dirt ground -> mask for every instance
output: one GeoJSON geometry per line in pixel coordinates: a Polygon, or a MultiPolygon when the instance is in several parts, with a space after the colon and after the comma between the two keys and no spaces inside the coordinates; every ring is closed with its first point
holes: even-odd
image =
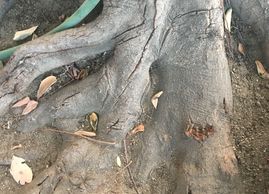
{"type": "Polygon", "coordinates": [[[66,17],[68,17],[78,8],[82,1],[76,0],[49,0],[45,1],[39,0],[33,1],[35,0],[25,0],[21,1],[17,1],[14,6],[5,16],[1,24],[0,30],[1,48],[5,48],[21,43],[21,42],[16,43],[12,39],[15,32],[19,30],[23,30],[37,25],[39,26],[36,32],[36,35],[39,36],[52,29],[56,26],[61,23],[61,18],[58,18],[63,15],[66,17]]]}
{"type": "MultiPolygon", "coordinates": [[[[62,141],[61,137],[55,134],[51,133],[36,132],[27,134],[21,134],[17,132],[11,127],[12,121],[7,122],[1,122],[0,127],[1,134],[0,137],[0,145],[1,149],[0,154],[0,193],[13,193],[20,188],[16,182],[12,180],[9,171],[10,158],[15,154],[28,158],[35,163],[35,166],[31,166],[35,174],[40,172],[51,165],[56,160],[59,149],[61,149],[62,141]],[[11,151],[12,147],[21,144],[24,148],[11,151]],[[43,146],[43,153],[38,149],[43,146]]],[[[10,11],[5,15],[4,20],[0,21],[0,41],[1,39],[0,48],[1,50],[21,43],[22,42],[16,42],[12,40],[15,32],[18,30],[22,30],[37,25],[39,26],[36,32],[37,37],[38,36],[42,35],[49,31],[62,22],[59,17],[63,15],[68,18],[80,5],[84,1],[76,0],[48,0],[44,1],[40,0],[25,0],[21,1],[18,1],[10,11]]],[[[31,40],[29,37],[26,41],[31,40]]]]}
{"type": "MultiPolygon", "coordinates": [[[[254,62],[257,58],[266,65],[257,37],[250,27],[246,26],[235,19],[234,23],[238,28],[233,32],[233,36],[229,38],[227,49],[232,80],[233,92],[234,109],[232,117],[232,134],[235,144],[235,151],[238,161],[240,173],[247,193],[251,194],[255,193],[260,194],[267,194],[269,187],[269,149],[268,145],[269,135],[268,127],[269,123],[269,102],[269,81],[265,80],[258,76],[254,62]],[[241,55],[237,50],[237,42],[243,42],[248,52],[246,56],[241,55]]],[[[34,173],[37,173],[51,165],[57,157],[57,152],[61,149],[62,141],[61,137],[54,134],[37,132],[21,135],[9,128],[9,123],[2,123],[0,139],[1,144],[0,159],[0,193],[5,190],[13,191],[19,187],[13,180],[8,169],[9,159],[13,153],[19,153],[28,156],[36,166],[33,167],[34,173]],[[40,151],[33,148],[39,148],[42,143],[44,150],[51,150],[50,154],[39,157],[40,151]],[[21,150],[9,151],[13,146],[18,144],[22,144],[24,148],[21,150]],[[45,158],[41,161],[35,160],[37,158],[45,158]],[[56,143],[60,147],[55,147],[56,143]],[[12,135],[9,131],[13,131],[12,135]],[[7,151],[10,154],[6,155],[7,151]]],[[[5,20],[1,22],[0,31],[0,49],[6,48],[17,44],[11,40],[16,30],[21,30],[36,25],[40,26],[37,32],[38,37],[51,29],[61,22],[59,18],[63,14],[67,17],[76,10],[82,1],[78,0],[49,0],[45,1],[39,0],[25,0],[18,2],[14,8],[6,15],[5,20]]]]}
{"type": "Polygon", "coordinates": [[[269,122],[268,118],[269,114],[268,109],[269,111],[269,81],[263,79],[258,75],[255,63],[255,60],[260,60],[267,68],[269,67],[265,57],[263,56],[262,43],[251,27],[244,24],[237,18],[235,18],[232,23],[235,27],[231,37],[230,46],[227,50],[232,81],[233,95],[233,103],[234,103],[232,119],[232,133],[235,144],[235,151],[242,180],[247,193],[252,194],[254,193],[265,194],[269,192],[269,149],[268,145],[269,137],[269,133],[268,128],[269,122]],[[245,45],[246,52],[246,56],[244,56],[237,51],[239,41],[245,45]]]}

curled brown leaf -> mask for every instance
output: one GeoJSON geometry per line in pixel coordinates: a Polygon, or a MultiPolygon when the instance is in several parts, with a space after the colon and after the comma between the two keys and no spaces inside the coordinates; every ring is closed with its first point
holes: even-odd
{"type": "Polygon", "coordinates": [[[151,101],[155,109],[157,109],[158,101],[159,97],[163,94],[163,91],[161,91],[159,92],[154,95],[153,96],[151,99],[151,101]]]}
{"type": "Polygon", "coordinates": [[[37,94],[37,99],[38,99],[44,95],[52,85],[56,83],[57,79],[55,76],[49,76],[47,77],[41,81],[37,94]]]}
{"type": "Polygon", "coordinates": [[[238,47],[238,49],[239,53],[240,53],[245,56],[245,48],[243,44],[239,42],[238,47]]]}
{"type": "Polygon", "coordinates": [[[232,8],[231,8],[227,9],[227,10],[224,17],[224,25],[226,29],[230,32],[231,32],[231,28],[232,14],[232,8]]]}
{"type": "Polygon", "coordinates": [[[14,36],[13,40],[17,41],[22,40],[32,35],[38,27],[39,26],[36,26],[32,27],[28,29],[20,31],[17,31],[14,36]]]}
{"type": "Polygon", "coordinates": [[[88,76],[88,73],[86,69],[81,69],[77,77],[76,78],[76,79],[81,80],[88,76]]]}
{"type": "Polygon", "coordinates": [[[261,77],[265,79],[269,79],[269,74],[265,69],[262,63],[258,60],[255,61],[255,62],[257,69],[258,73],[261,77]]]}
{"type": "Polygon", "coordinates": [[[200,142],[204,141],[210,136],[214,134],[214,129],[212,125],[208,124],[205,125],[207,126],[203,126],[199,124],[194,124],[190,120],[186,130],[184,132],[187,137],[191,137],[196,140],[200,142]]]}
{"type": "Polygon", "coordinates": [[[140,132],[144,132],[144,125],[142,124],[140,124],[135,127],[134,128],[131,132],[131,136],[132,135],[136,134],[140,132]]]}
{"type": "Polygon", "coordinates": [[[97,131],[98,120],[99,120],[97,113],[93,112],[89,114],[87,120],[88,118],[88,122],[89,122],[91,126],[94,131],[97,131]]]}
{"type": "Polygon", "coordinates": [[[23,106],[28,104],[30,100],[30,98],[28,97],[26,97],[16,102],[12,107],[14,108],[23,106]]]}
{"type": "Polygon", "coordinates": [[[38,104],[38,102],[33,100],[30,100],[25,108],[22,113],[22,115],[26,115],[30,113],[34,110],[35,110],[38,104]]]}

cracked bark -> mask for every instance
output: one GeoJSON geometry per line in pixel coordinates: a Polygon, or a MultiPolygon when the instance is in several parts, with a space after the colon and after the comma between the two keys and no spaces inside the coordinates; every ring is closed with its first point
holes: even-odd
{"type": "Polygon", "coordinates": [[[95,111],[100,115],[98,139],[113,139],[118,143],[114,146],[103,146],[80,139],[75,140],[76,146],[71,143],[65,147],[51,167],[36,176],[32,183],[23,188],[23,192],[30,193],[37,191],[48,193],[53,190],[51,184],[55,185],[54,193],[65,193],[68,186],[74,194],[78,191],[96,193],[135,193],[127,174],[117,175],[115,158],[123,152],[123,139],[136,123],[145,122],[146,130],[137,140],[137,144],[132,147],[130,156],[132,161],[131,167],[138,191],[142,193],[185,193],[187,189],[194,193],[235,193],[238,189],[236,184],[238,180],[236,163],[229,139],[229,119],[223,108],[223,99],[225,98],[226,107],[229,112],[232,104],[231,86],[223,42],[223,10],[218,0],[202,2],[195,0],[191,4],[186,0],[182,0],[180,4],[175,0],[155,0],[139,1],[115,0],[113,1],[104,1],[104,10],[96,20],[85,26],[35,40],[18,50],[9,62],[1,75],[0,82],[0,112],[1,116],[7,113],[11,104],[29,92],[33,82],[39,76],[56,68],[88,57],[93,58],[99,53],[114,52],[113,56],[105,59],[99,71],[81,81],[70,85],[43,100],[35,111],[17,123],[17,130],[27,132],[46,127],[53,127],[72,131],[78,127],[78,122],[85,114],[95,111]],[[201,124],[212,123],[216,131],[214,135],[201,144],[185,136],[184,132],[189,115],[201,124]],[[150,101],[151,95],[162,89],[164,93],[160,99],[158,109],[154,111],[150,101]],[[105,130],[108,124],[119,119],[119,130],[113,130],[109,133],[105,130]],[[20,87],[12,94],[4,96],[16,83],[20,87]],[[63,176],[60,182],[56,182],[59,169],[63,176]],[[89,180],[84,189],[80,189],[83,180],[89,180]],[[77,178],[76,172],[83,177],[77,178]],[[42,187],[35,186],[42,182],[42,187]],[[25,75],[19,75],[23,70],[25,75]]]}

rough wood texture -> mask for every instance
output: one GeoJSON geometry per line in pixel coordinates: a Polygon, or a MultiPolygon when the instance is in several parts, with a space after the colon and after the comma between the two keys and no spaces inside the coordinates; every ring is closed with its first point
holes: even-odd
{"type": "Polygon", "coordinates": [[[82,81],[64,88],[40,103],[38,109],[21,121],[18,126],[18,130],[26,132],[49,126],[71,130],[77,127],[77,120],[87,113],[94,111],[100,114],[98,138],[112,139],[117,142],[117,146],[103,146],[82,140],[70,143],[59,155],[54,165],[37,176],[32,183],[24,188],[25,193],[39,192],[44,193],[66,193],[67,187],[74,193],[81,191],[85,193],[135,193],[135,188],[141,193],[235,193],[239,192],[236,160],[229,140],[229,115],[232,105],[231,83],[224,49],[223,6],[218,0],[202,2],[198,0],[148,0],[144,1],[106,0],[102,14],[94,21],[86,26],[35,40],[18,50],[9,62],[0,77],[0,115],[3,116],[8,110],[11,104],[26,94],[34,79],[40,75],[53,69],[90,56],[110,51],[115,53],[99,71],[82,81]],[[142,121],[146,123],[145,132],[128,153],[132,161],[130,167],[136,186],[134,189],[126,173],[117,174],[116,157],[124,152],[122,141],[135,124],[142,121]],[[184,134],[190,116],[194,122],[204,125],[211,123],[216,132],[203,143],[199,143],[184,134]],[[158,110],[153,110],[150,100],[151,96],[161,90],[165,92],[159,100],[158,110]],[[108,123],[115,122],[119,118],[121,130],[107,134],[105,129],[108,123]]]}

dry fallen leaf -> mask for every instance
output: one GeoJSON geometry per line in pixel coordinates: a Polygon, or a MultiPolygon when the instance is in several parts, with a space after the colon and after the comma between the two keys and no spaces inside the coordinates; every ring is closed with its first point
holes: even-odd
{"type": "Polygon", "coordinates": [[[92,112],[92,113],[88,115],[88,120],[90,124],[94,131],[97,131],[98,119],[98,115],[94,112],[92,112]]]}
{"type": "Polygon", "coordinates": [[[88,137],[95,137],[96,135],[96,133],[82,130],[81,130],[74,132],[74,134],[88,137]]]}
{"type": "Polygon", "coordinates": [[[16,41],[22,40],[32,35],[38,27],[39,26],[36,26],[32,27],[28,29],[20,31],[17,31],[14,36],[13,40],[16,41]]]}
{"type": "Polygon", "coordinates": [[[144,132],[144,125],[142,124],[137,125],[131,132],[131,135],[137,134],[139,132],[144,132]]]}
{"type": "Polygon", "coordinates": [[[38,99],[43,96],[54,83],[56,83],[57,79],[55,76],[49,76],[47,77],[41,81],[37,94],[37,99],[38,99]]]}
{"type": "Polygon", "coordinates": [[[243,55],[245,55],[245,48],[243,44],[239,42],[238,47],[238,51],[243,55]]]}
{"type": "Polygon", "coordinates": [[[230,32],[231,32],[231,27],[232,13],[232,8],[230,8],[226,11],[224,19],[224,25],[226,29],[230,32]]]}
{"type": "Polygon", "coordinates": [[[190,119],[189,122],[187,126],[187,129],[185,130],[185,134],[187,137],[191,137],[196,140],[200,142],[202,142],[208,138],[208,137],[213,135],[214,133],[214,129],[213,125],[207,124],[204,126],[200,124],[191,123],[193,122],[190,119]]]}
{"type": "Polygon", "coordinates": [[[121,167],[122,165],[121,160],[119,156],[117,156],[116,161],[118,166],[121,167]]]}
{"type": "Polygon", "coordinates": [[[151,101],[155,109],[157,109],[158,102],[158,98],[163,94],[163,91],[161,91],[157,93],[151,98],[151,101]]]}
{"type": "Polygon", "coordinates": [[[75,79],[80,80],[81,80],[87,77],[88,75],[88,73],[86,69],[81,69],[78,75],[75,79]]]}
{"type": "Polygon", "coordinates": [[[258,73],[261,77],[265,79],[269,79],[269,74],[265,69],[262,63],[258,60],[255,61],[258,73]]]}
{"type": "Polygon", "coordinates": [[[26,115],[30,113],[34,110],[35,110],[38,104],[38,102],[33,100],[30,100],[25,108],[22,113],[22,115],[26,115]]]}
{"type": "Polygon", "coordinates": [[[14,108],[23,106],[28,104],[30,100],[30,98],[28,97],[26,97],[16,102],[12,107],[14,108]]]}
{"type": "Polygon", "coordinates": [[[16,182],[22,185],[25,185],[25,183],[30,183],[32,181],[33,175],[31,168],[26,164],[24,159],[19,157],[13,156],[12,159],[11,163],[10,172],[16,182]]]}

